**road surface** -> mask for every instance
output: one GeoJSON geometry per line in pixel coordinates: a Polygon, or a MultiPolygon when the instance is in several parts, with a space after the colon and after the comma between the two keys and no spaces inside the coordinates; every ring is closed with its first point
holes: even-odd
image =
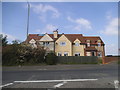
{"type": "Polygon", "coordinates": [[[14,67],[3,67],[2,82],[3,80],[1,87],[4,88],[49,88],[47,89],[52,88],[115,88],[115,80],[118,80],[118,65],[115,63],[110,63],[112,64],[100,65],[63,65],[43,66],[32,66],[14,67]]]}

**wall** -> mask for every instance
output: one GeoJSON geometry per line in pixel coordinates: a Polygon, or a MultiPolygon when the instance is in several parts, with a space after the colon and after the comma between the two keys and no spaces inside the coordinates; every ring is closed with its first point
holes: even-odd
{"type": "MultiPolygon", "coordinates": [[[[75,53],[80,53],[80,56],[84,56],[84,45],[81,45],[77,46],[73,45],[73,55],[74,57],[75,53]]],[[[78,42],[81,43],[81,40],[80,42],[77,38],[74,42],[74,43],[78,42]]]]}
{"type": "Polygon", "coordinates": [[[48,48],[48,51],[54,51],[54,42],[49,42],[49,45],[45,46],[43,44],[43,42],[39,42],[40,47],[41,46],[44,46],[46,48],[48,48]]]}
{"type": "Polygon", "coordinates": [[[118,61],[118,60],[120,57],[115,56],[117,57],[113,56],[107,57],[107,56],[103,58],[103,64],[109,63],[113,61],[118,61]]]}
{"type": "Polygon", "coordinates": [[[105,50],[104,47],[105,46],[99,46],[101,47],[96,46],[95,47],[98,51],[102,52],[102,57],[106,56],[105,55],[105,51],[103,50],[105,50]]]}
{"type": "Polygon", "coordinates": [[[58,56],[58,52],[61,52],[62,54],[62,56],[64,56],[64,52],[68,52],[68,56],[72,56],[72,44],[63,34],[55,43],[55,52],[58,56]],[[65,46],[61,46],[60,43],[61,42],[63,42],[61,41],[66,42],[66,45],[65,46]]]}

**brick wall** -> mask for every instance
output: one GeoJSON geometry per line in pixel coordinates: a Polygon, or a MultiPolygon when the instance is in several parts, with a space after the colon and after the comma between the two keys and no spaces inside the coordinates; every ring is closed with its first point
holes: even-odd
{"type": "Polygon", "coordinates": [[[107,56],[103,58],[103,64],[105,64],[109,63],[113,61],[118,61],[118,57],[119,59],[120,57],[114,56],[107,57],[107,56]]]}

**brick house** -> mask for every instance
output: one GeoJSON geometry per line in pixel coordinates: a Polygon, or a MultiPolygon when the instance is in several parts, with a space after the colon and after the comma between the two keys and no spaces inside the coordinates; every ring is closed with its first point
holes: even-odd
{"type": "Polygon", "coordinates": [[[105,52],[104,47],[105,45],[101,38],[98,36],[84,36],[81,34],[67,34],[61,33],[63,34],[58,34],[58,30],[56,30],[52,32],[54,33],[52,34],[29,34],[28,37],[25,42],[29,43],[32,47],[37,47],[38,45],[43,46],[45,47],[43,48],[45,48],[47,52],[53,51],[55,52],[57,56],[96,56],[103,57],[105,56],[105,52]]]}

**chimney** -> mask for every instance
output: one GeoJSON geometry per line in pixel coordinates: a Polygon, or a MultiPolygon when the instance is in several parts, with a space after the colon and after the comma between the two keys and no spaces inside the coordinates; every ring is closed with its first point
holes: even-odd
{"type": "Polygon", "coordinates": [[[54,31],[53,30],[54,38],[58,38],[58,29],[54,31]]]}

